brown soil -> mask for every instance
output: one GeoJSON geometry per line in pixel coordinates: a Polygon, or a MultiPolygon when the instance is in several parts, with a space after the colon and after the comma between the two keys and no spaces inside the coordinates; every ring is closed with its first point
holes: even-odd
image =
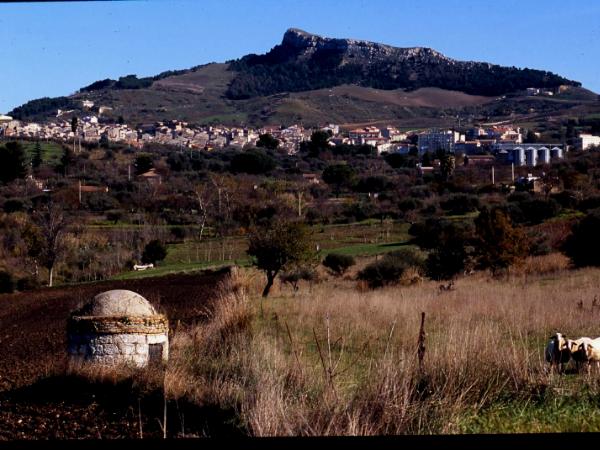
{"type": "MultiPolygon", "coordinates": [[[[140,400],[143,432],[144,437],[163,437],[157,419],[162,420],[163,408],[162,393],[158,391],[142,393],[130,381],[115,385],[92,383],[80,377],[65,375],[66,361],[66,326],[69,313],[100,292],[112,289],[128,289],[140,293],[169,318],[171,330],[205,319],[219,284],[230,271],[225,270],[186,275],[176,275],[136,280],[110,281],[46,289],[0,296],[0,439],[63,438],[139,438],[140,400]]],[[[168,407],[169,414],[173,414],[168,429],[171,436],[183,433],[183,425],[175,423],[182,420],[182,411],[187,411],[184,421],[187,433],[194,435],[210,434],[222,428],[227,420],[216,420],[211,426],[207,417],[220,417],[221,411],[206,413],[208,407],[186,404],[180,400],[168,407]]]]}

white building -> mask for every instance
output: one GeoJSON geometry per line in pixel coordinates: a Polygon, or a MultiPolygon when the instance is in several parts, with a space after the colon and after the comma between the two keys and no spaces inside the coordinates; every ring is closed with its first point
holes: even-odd
{"type": "Polygon", "coordinates": [[[423,154],[427,152],[435,152],[438,150],[443,150],[446,152],[454,152],[454,144],[457,142],[464,142],[465,136],[456,131],[448,130],[441,131],[436,129],[433,129],[418,135],[418,146],[419,154],[423,154]]]}
{"type": "Polygon", "coordinates": [[[600,146],[600,136],[596,136],[589,134],[580,134],[579,136],[578,143],[578,147],[582,150],[587,150],[589,147],[594,146],[600,146]]]}

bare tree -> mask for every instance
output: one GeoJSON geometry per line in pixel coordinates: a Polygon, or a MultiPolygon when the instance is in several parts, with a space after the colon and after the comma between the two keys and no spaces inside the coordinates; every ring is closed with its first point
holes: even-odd
{"type": "Polygon", "coordinates": [[[39,257],[43,265],[47,268],[49,273],[48,286],[52,288],[53,282],[53,278],[55,265],[64,252],[64,236],[66,227],[68,223],[62,207],[51,200],[33,214],[33,220],[39,229],[40,239],[39,257]]]}
{"type": "Polygon", "coordinates": [[[199,235],[199,239],[201,242],[207,219],[207,192],[206,187],[202,185],[198,186],[195,192],[197,199],[199,210],[200,231],[199,235]]]}

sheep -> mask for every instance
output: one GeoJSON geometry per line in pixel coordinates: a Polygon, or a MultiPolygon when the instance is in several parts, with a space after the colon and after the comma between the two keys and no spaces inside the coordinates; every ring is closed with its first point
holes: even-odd
{"type": "Polygon", "coordinates": [[[135,264],[133,267],[133,270],[136,271],[144,270],[152,268],[154,268],[154,266],[151,262],[150,264],[143,265],[139,265],[135,264]]]}
{"type": "Polygon", "coordinates": [[[592,362],[596,362],[596,369],[600,369],[600,338],[596,338],[587,342],[583,342],[580,347],[580,348],[584,350],[587,362],[588,362],[588,376],[591,370],[592,362]]]}
{"type": "Polygon", "coordinates": [[[564,369],[564,364],[568,363],[571,357],[570,342],[565,336],[560,333],[555,333],[550,339],[546,347],[545,353],[546,361],[551,364],[551,368],[556,365],[559,373],[562,373],[564,369]]]}
{"type": "Polygon", "coordinates": [[[582,363],[588,361],[586,348],[593,340],[588,337],[582,337],[575,340],[569,340],[568,344],[571,355],[576,364],[577,369],[579,370],[582,363]]]}

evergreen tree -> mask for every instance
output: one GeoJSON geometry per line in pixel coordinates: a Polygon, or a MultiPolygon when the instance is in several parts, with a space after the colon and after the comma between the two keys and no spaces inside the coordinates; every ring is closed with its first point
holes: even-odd
{"type": "Polygon", "coordinates": [[[71,121],[71,127],[73,134],[73,152],[75,152],[75,142],[76,134],[78,126],[78,121],[77,117],[74,116],[71,121]]]}
{"type": "Polygon", "coordinates": [[[329,185],[333,187],[336,197],[339,196],[342,188],[351,185],[356,174],[353,168],[347,164],[338,164],[329,165],[323,172],[322,175],[323,180],[329,185]]]}
{"type": "Polygon", "coordinates": [[[600,209],[596,209],[589,212],[588,215],[572,226],[572,232],[565,242],[564,249],[566,253],[577,267],[594,266],[600,266],[600,236],[598,232],[600,225],[600,209]]]}
{"type": "Polygon", "coordinates": [[[452,154],[444,153],[440,159],[440,169],[443,181],[447,181],[453,174],[455,169],[455,158],[452,154]]]}
{"type": "Polygon", "coordinates": [[[0,183],[8,183],[19,178],[24,178],[27,174],[27,165],[25,152],[21,144],[14,142],[9,142],[3,147],[5,148],[0,147],[0,183]]]}
{"type": "Polygon", "coordinates": [[[267,133],[265,134],[261,134],[256,144],[257,147],[261,147],[265,148],[269,150],[275,150],[278,148],[279,144],[279,140],[275,138],[271,135],[271,134],[267,133]]]}
{"type": "Polygon", "coordinates": [[[34,169],[36,169],[40,167],[43,162],[42,149],[40,142],[36,142],[33,153],[31,162],[33,170],[34,169]]]}
{"type": "Polygon", "coordinates": [[[151,240],[145,247],[143,251],[142,258],[142,263],[147,264],[151,263],[154,264],[165,259],[167,255],[167,250],[163,244],[158,240],[151,240]]]}
{"type": "Polygon", "coordinates": [[[72,150],[69,147],[65,146],[63,148],[63,155],[61,156],[59,168],[65,177],[68,175],[68,169],[74,164],[75,160],[75,156],[72,150]]]}

